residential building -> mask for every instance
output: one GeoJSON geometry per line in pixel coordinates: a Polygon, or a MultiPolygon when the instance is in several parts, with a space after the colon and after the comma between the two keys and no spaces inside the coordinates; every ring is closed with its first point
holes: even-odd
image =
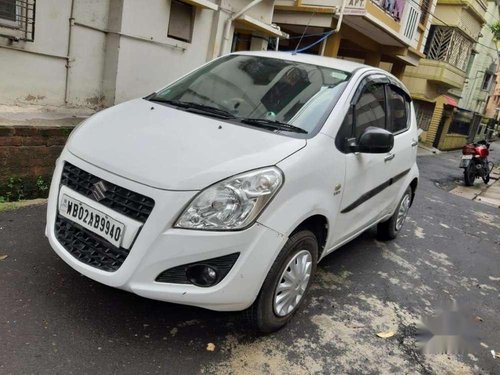
{"type": "Polygon", "coordinates": [[[267,49],[267,38],[272,37],[286,38],[286,34],[271,24],[275,0],[248,1],[244,0],[72,0],[0,0],[0,103],[6,104],[25,103],[95,107],[108,106],[150,93],[209,60],[233,49],[234,34],[244,32],[249,37],[245,48],[254,50],[267,49]]]}
{"type": "Polygon", "coordinates": [[[424,50],[425,57],[417,67],[409,67],[405,72],[403,80],[408,87],[414,99],[419,126],[423,131],[420,139],[427,144],[442,149],[452,149],[461,147],[467,140],[468,133],[465,129],[472,120],[472,116],[457,109],[466,78],[474,63],[474,57],[480,36],[482,28],[486,21],[485,16],[488,4],[483,0],[438,0],[424,50]]]}
{"type": "Polygon", "coordinates": [[[495,119],[498,123],[500,120],[500,64],[498,64],[494,82],[492,87],[491,94],[488,98],[484,113],[485,117],[495,119]]]}
{"type": "Polygon", "coordinates": [[[500,0],[490,0],[487,4],[487,8],[485,16],[486,22],[483,27],[475,50],[474,61],[468,72],[463,91],[456,110],[456,114],[460,117],[473,119],[468,125],[456,126],[456,122],[454,119],[450,126],[451,131],[468,136],[467,142],[485,138],[488,134],[488,129],[492,130],[496,122],[495,113],[485,113],[487,102],[494,89],[498,64],[498,52],[496,42],[490,26],[500,19],[500,0]]]}
{"type": "Polygon", "coordinates": [[[303,50],[304,46],[314,45],[304,52],[353,60],[388,70],[398,77],[402,77],[407,66],[417,66],[422,55],[431,18],[429,14],[432,10],[436,0],[347,0],[342,13],[343,0],[277,0],[273,20],[283,30],[290,35],[290,39],[279,43],[279,50],[303,50]],[[339,32],[330,35],[331,31],[337,27],[341,13],[343,14],[339,32]],[[323,35],[328,35],[321,44],[314,44],[323,35]]]}

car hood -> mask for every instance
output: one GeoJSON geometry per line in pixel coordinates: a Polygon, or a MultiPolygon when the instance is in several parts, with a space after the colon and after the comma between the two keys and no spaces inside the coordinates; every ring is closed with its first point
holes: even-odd
{"type": "Polygon", "coordinates": [[[152,187],[169,190],[199,190],[227,177],[256,168],[273,165],[305,146],[307,141],[230,123],[213,118],[187,112],[141,99],[136,99],[110,108],[100,112],[88,119],[72,133],[67,145],[69,151],[76,156],[103,169],[121,176],[152,187]]]}

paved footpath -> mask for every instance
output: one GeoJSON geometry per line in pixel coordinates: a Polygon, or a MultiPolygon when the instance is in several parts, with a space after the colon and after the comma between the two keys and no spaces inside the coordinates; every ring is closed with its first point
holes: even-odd
{"type": "MultiPolygon", "coordinates": [[[[196,373],[235,374],[261,373],[400,374],[500,374],[500,358],[492,358],[491,349],[500,352],[500,210],[448,193],[460,182],[462,171],[457,167],[460,154],[455,152],[419,157],[422,178],[410,218],[400,238],[390,243],[376,242],[373,230],[369,231],[326,258],[321,264],[307,305],[285,329],[270,336],[256,337],[246,331],[237,313],[220,313],[148,300],[98,284],[76,273],[53,253],[43,235],[45,206],[38,206],[0,213],[0,255],[9,255],[0,264],[0,374],[113,374],[187,374],[196,373]],[[467,318],[467,324],[474,329],[471,347],[462,355],[422,355],[414,347],[414,325],[421,317],[435,314],[441,306],[450,306],[453,300],[467,318]],[[384,339],[375,335],[383,331],[392,331],[396,335],[384,339]],[[205,350],[210,342],[216,346],[214,351],[205,350]]],[[[499,145],[492,153],[500,155],[499,145]]]]}

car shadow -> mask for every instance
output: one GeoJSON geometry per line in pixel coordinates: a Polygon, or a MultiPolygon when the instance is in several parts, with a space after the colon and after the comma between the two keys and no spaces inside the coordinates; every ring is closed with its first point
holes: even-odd
{"type": "MultiPolygon", "coordinates": [[[[72,331],[82,333],[98,333],[98,336],[134,345],[169,342],[169,346],[179,344],[185,345],[186,340],[194,342],[205,343],[223,338],[229,335],[238,335],[243,341],[252,341],[259,336],[251,330],[241,312],[217,312],[195,307],[175,304],[146,299],[128,292],[109,287],[91,280],[69,268],[63,261],[55,256],[51,265],[56,271],[44,274],[44,284],[52,286],[49,298],[43,299],[45,313],[64,317],[63,325],[71,327],[72,331]]],[[[326,257],[318,266],[318,272],[335,275],[347,269],[352,273],[364,272],[365,262],[355,262],[359,258],[366,258],[369,248],[374,247],[374,230],[369,230],[357,238],[326,257]]],[[[338,291],[322,287],[323,283],[314,280],[313,289],[305,302],[306,307],[312,295],[327,295],[334,300],[340,296],[338,291]]],[[[297,329],[301,324],[300,319],[306,312],[301,311],[294,325],[297,329]]]]}

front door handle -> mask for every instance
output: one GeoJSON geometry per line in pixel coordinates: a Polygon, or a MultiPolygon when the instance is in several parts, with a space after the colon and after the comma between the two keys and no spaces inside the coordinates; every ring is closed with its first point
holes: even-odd
{"type": "Polygon", "coordinates": [[[384,161],[387,162],[393,159],[394,159],[395,155],[396,154],[391,153],[389,154],[386,156],[385,155],[384,161]]]}
{"type": "Polygon", "coordinates": [[[412,140],[411,146],[414,147],[416,147],[418,145],[418,141],[414,140],[412,140]]]}

